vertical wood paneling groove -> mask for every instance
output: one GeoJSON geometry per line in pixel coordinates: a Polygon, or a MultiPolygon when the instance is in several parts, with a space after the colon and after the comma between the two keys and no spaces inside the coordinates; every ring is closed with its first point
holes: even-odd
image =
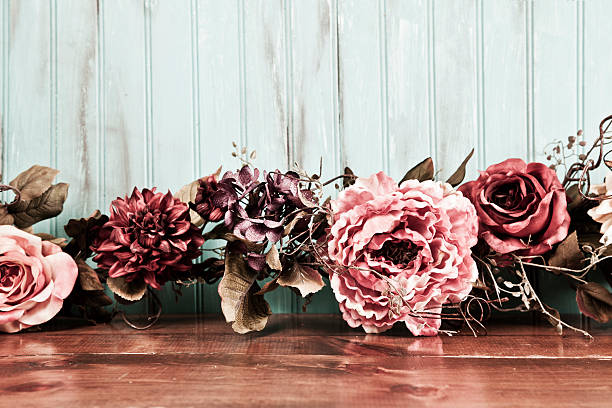
{"type": "Polygon", "coordinates": [[[239,43],[240,85],[240,146],[248,146],[247,117],[246,88],[246,46],[245,23],[245,7],[244,0],[237,0],[238,6],[238,33],[239,43]]]}
{"type": "Polygon", "coordinates": [[[484,93],[484,88],[485,84],[484,77],[484,22],[483,14],[484,0],[477,0],[476,7],[476,56],[477,60],[476,64],[477,104],[477,145],[478,169],[483,171],[487,166],[484,130],[485,128],[485,111],[484,106],[485,102],[484,93]]]}
{"type": "MultiPolygon", "coordinates": [[[[584,72],[585,56],[584,45],[585,35],[584,18],[584,2],[581,0],[576,1],[576,59],[577,67],[576,72],[577,76],[576,81],[576,97],[577,95],[576,111],[577,129],[584,129],[585,124],[584,121],[584,95],[585,83],[584,72]]],[[[585,147],[581,149],[584,151],[585,147]]]]}
{"type": "MultiPolygon", "coordinates": [[[[201,145],[200,116],[200,91],[199,56],[199,29],[198,27],[199,21],[197,0],[191,0],[190,5],[191,52],[192,84],[192,143],[193,165],[193,180],[202,177],[201,154],[200,149],[201,145]]],[[[193,294],[194,296],[194,311],[198,314],[203,313],[203,293],[201,284],[199,283],[194,286],[193,294]]]]}
{"type": "Polygon", "coordinates": [[[97,187],[97,206],[99,209],[105,206],[106,198],[106,161],[105,157],[106,151],[106,121],[105,98],[106,96],[104,82],[104,54],[104,10],[105,4],[104,0],[98,0],[96,17],[97,21],[97,43],[96,47],[97,65],[97,80],[96,84],[97,98],[97,124],[98,140],[97,151],[98,155],[97,160],[97,187]]]}
{"type": "Polygon", "coordinates": [[[1,172],[0,177],[0,181],[4,182],[8,182],[7,165],[7,150],[9,133],[8,130],[9,119],[8,115],[9,109],[9,97],[8,93],[9,75],[9,43],[10,27],[11,23],[9,17],[10,0],[6,0],[0,6],[0,20],[2,23],[2,27],[0,27],[0,44],[2,45],[1,60],[2,68],[0,81],[2,81],[1,89],[2,93],[2,102],[0,124],[0,145],[2,161],[0,168],[1,172]]]}
{"type": "Polygon", "coordinates": [[[289,0],[283,0],[283,21],[285,64],[285,101],[286,123],[287,162],[287,169],[291,169],[296,159],[294,121],[294,105],[293,97],[294,93],[293,68],[293,48],[292,35],[293,31],[292,26],[293,3],[289,0]]]}
{"type": "Polygon", "coordinates": [[[435,53],[435,25],[434,14],[435,0],[429,0],[427,10],[427,25],[428,73],[428,86],[429,118],[429,156],[433,158],[436,166],[439,166],[439,161],[437,145],[436,101],[436,91],[435,86],[436,82],[435,53]]]}
{"type": "Polygon", "coordinates": [[[526,97],[527,105],[526,126],[527,160],[531,161],[535,160],[535,154],[534,117],[535,113],[534,104],[534,37],[533,14],[533,0],[527,0],[527,4],[525,16],[526,44],[526,74],[527,82],[526,97]]]}
{"type": "MultiPolygon", "coordinates": [[[[333,158],[334,164],[334,174],[340,174],[343,168],[344,159],[343,158],[343,144],[341,139],[340,128],[339,93],[339,77],[340,73],[339,64],[338,24],[338,0],[329,0],[330,16],[330,59],[331,81],[330,85],[332,90],[333,125],[333,142],[334,154],[333,158]]],[[[332,175],[327,174],[322,179],[331,178],[332,175]]]]}
{"type": "Polygon", "coordinates": [[[335,116],[337,119],[336,125],[337,139],[339,143],[338,156],[340,164],[339,171],[343,171],[347,163],[345,143],[344,132],[344,100],[342,91],[343,87],[343,68],[342,61],[340,57],[341,53],[341,45],[339,32],[340,30],[340,23],[339,0],[332,0],[334,6],[331,20],[335,22],[335,30],[332,30],[334,34],[334,49],[335,55],[332,56],[332,67],[335,77],[334,89],[335,89],[334,105],[336,108],[335,116]]]}
{"type": "MultiPolygon", "coordinates": [[[[57,0],[50,0],[50,48],[50,102],[50,161],[50,167],[57,168],[58,159],[57,146],[58,124],[58,83],[57,66],[58,56],[57,52],[58,48],[57,43],[57,0]]],[[[58,234],[58,227],[56,218],[50,218],[50,232],[57,237],[58,234]]]]}
{"type": "Polygon", "coordinates": [[[145,178],[147,187],[152,187],[154,177],[153,162],[154,157],[153,140],[153,113],[152,80],[152,53],[151,16],[151,0],[143,0],[145,52],[144,54],[145,62],[145,81],[146,129],[144,141],[144,151],[145,178]]]}
{"type": "Polygon", "coordinates": [[[388,66],[387,61],[388,57],[387,52],[387,23],[386,19],[387,7],[387,0],[379,0],[379,50],[380,72],[380,90],[381,94],[380,99],[381,130],[382,158],[383,169],[388,175],[390,171],[389,130],[388,97],[388,66]]]}

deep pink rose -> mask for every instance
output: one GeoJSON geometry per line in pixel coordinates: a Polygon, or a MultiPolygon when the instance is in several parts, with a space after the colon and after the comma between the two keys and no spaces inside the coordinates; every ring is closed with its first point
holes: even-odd
{"type": "Polygon", "coordinates": [[[65,253],[56,245],[12,226],[2,225],[0,229],[0,331],[12,333],[36,325],[46,322],[55,316],[62,309],[63,301],[72,292],[78,273],[78,268],[72,257],[65,253]]]}
{"type": "Polygon", "coordinates": [[[347,267],[353,266],[361,269],[347,268],[344,272],[331,274],[331,286],[339,303],[344,318],[352,328],[362,326],[367,333],[386,331],[397,321],[403,321],[414,335],[435,335],[440,325],[441,305],[450,302],[459,302],[469,294],[477,277],[477,269],[469,249],[477,243],[477,218],[473,205],[448,184],[430,181],[407,180],[399,186],[381,171],[369,178],[358,178],[354,185],[339,194],[337,200],[332,201],[334,220],[328,245],[329,256],[338,264],[347,267]],[[399,290],[409,306],[394,307],[391,300],[399,290]],[[389,283],[372,271],[376,271],[391,281],[396,290],[391,289],[389,283]],[[426,318],[413,314],[432,313],[426,318]]]}
{"type": "Polygon", "coordinates": [[[520,159],[509,159],[489,167],[476,180],[464,184],[459,189],[475,206],[480,222],[479,235],[493,250],[501,254],[514,253],[527,256],[543,254],[550,250],[553,245],[561,241],[567,236],[570,219],[567,209],[566,194],[554,171],[540,163],[526,163],[520,159]]]}

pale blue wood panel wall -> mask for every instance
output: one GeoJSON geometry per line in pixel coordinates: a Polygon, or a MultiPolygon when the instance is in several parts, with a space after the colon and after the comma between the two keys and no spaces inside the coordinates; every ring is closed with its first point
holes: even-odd
{"type": "MultiPolygon", "coordinates": [[[[242,0],[228,1],[206,0],[0,0],[2,172],[7,180],[34,162],[59,167],[62,180],[72,184],[65,212],[58,220],[41,224],[40,231],[60,233],[67,218],[85,216],[98,207],[107,212],[110,199],[130,193],[134,186],[176,190],[189,181],[215,171],[220,164],[230,170],[240,165],[231,155],[233,141],[258,151],[256,163],[263,168],[284,169],[296,162],[311,172],[318,171],[321,157],[325,176],[337,175],[347,165],[362,176],[382,169],[396,178],[429,154],[435,158],[442,177],[448,176],[473,146],[476,150],[467,176],[509,156],[542,161],[545,143],[572,134],[581,127],[592,137],[601,118],[612,112],[612,25],[612,3],[606,0],[308,0],[242,0]]],[[[167,312],[219,312],[219,301],[215,286],[188,287],[177,303],[169,287],[162,295],[167,312]]],[[[540,281],[549,302],[573,311],[571,292],[543,274],[540,281]]],[[[302,302],[288,291],[279,291],[268,296],[275,311],[298,312],[302,302]]],[[[338,310],[328,288],[316,296],[310,311],[321,312],[338,310]]]]}

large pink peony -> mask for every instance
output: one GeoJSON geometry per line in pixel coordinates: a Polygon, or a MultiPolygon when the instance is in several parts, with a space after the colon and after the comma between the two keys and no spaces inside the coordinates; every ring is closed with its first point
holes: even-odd
{"type": "Polygon", "coordinates": [[[448,184],[430,181],[407,180],[399,186],[381,171],[367,179],[361,178],[351,187],[340,193],[338,199],[332,202],[334,221],[328,246],[329,255],[337,264],[361,269],[347,268],[344,272],[331,274],[331,284],[344,318],[351,327],[362,326],[367,333],[386,331],[397,321],[403,321],[414,335],[435,335],[440,325],[439,315],[442,304],[461,301],[468,295],[477,276],[477,269],[469,249],[476,244],[478,220],[473,205],[448,184]],[[398,290],[410,307],[403,304],[398,308],[391,299],[398,290]],[[376,275],[372,270],[388,278],[395,288],[390,290],[389,282],[376,275]],[[428,312],[428,317],[414,316],[428,312]]]}
{"type": "Polygon", "coordinates": [[[73,259],[56,245],[42,240],[38,237],[20,230],[12,226],[4,225],[0,227],[0,331],[12,333],[36,325],[46,322],[52,318],[60,311],[64,299],[72,292],[78,273],[78,268],[73,259]]]}

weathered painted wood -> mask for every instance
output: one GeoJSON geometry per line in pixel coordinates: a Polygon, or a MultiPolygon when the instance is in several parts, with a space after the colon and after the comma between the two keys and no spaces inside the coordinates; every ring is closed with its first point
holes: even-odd
{"type": "MultiPolygon", "coordinates": [[[[54,13],[49,2],[39,2],[28,4],[18,1],[6,2],[1,3],[7,15],[7,28],[3,30],[6,36],[5,41],[8,47],[5,58],[6,80],[5,89],[7,100],[7,117],[3,123],[4,150],[7,158],[5,180],[10,181],[19,173],[34,164],[55,165],[55,144],[57,133],[55,114],[57,102],[53,91],[56,68],[54,34],[52,30],[55,26],[54,13]]],[[[50,232],[52,228],[48,220],[37,225],[36,232],[50,232]]],[[[59,177],[63,179],[67,172],[62,172],[59,177]]]]}
{"type": "Polygon", "coordinates": [[[381,9],[383,2],[373,1],[343,1],[338,3],[338,72],[339,126],[342,143],[342,155],[343,165],[348,165],[357,175],[366,177],[375,172],[388,169],[384,168],[388,155],[386,125],[387,121],[386,110],[386,70],[384,60],[384,31],[381,26],[381,9]]]}
{"type": "MultiPolygon", "coordinates": [[[[151,186],[156,186],[159,192],[176,191],[195,178],[196,166],[194,130],[196,113],[194,94],[198,94],[194,83],[193,46],[191,3],[185,0],[176,2],[158,1],[145,1],[145,19],[150,19],[148,29],[145,35],[149,36],[150,58],[151,70],[148,78],[151,95],[150,117],[151,169],[151,186]]],[[[170,284],[166,286],[160,295],[165,309],[170,313],[194,307],[194,287],[184,288],[178,302],[170,284]]]]}
{"type": "MultiPolygon", "coordinates": [[[[341,172],[341,156],[337,117],[337,79],[335,75],[337,62],[336,43],[336,25],[337,11],[335,1],[319,0],[315,2],[292,2],[287,16],[290,23],[287,31],[291,46],[290,57],[290,83],[292,99],[290,110],[292,116],[290,132],[293,140],[291,158],[311,175],[317,173],[322,167],[322,178],[326,180],[341,172]]],[[[313,301],[306,310],[310,313],[336,312],[338,307],[328,284],[313,296],[313,301]]],[[[297,303],[294,311],[300,311],[303,300],[296,296],[297,303]]],[[[325,193],[334,194],[335,189],[331,186],[325,193]]]]}
{"type": "MultiPolygon", "coordinates": [[[[243,109],[244,99],[241,91],[242,83],[243,39],[241,35],[243,3],[239,2],[219,2],[215,0],[197,1],[194,11],[197,22],[197,29],[195,33],[197,44],[196,72],[198,85],[197,99],[199,104],[196,120],[197,125],[195,136],[199,146],[197,158],[198,176],[200,177],[214,173],[221,164],[223,172],[238,169],[240,162],[231,156],[233,149],[231,142],[241,143],[243,109]]],[[[200,296],[196,305],[196,311],[210,313],[220,313],[220,301],[216,285],[201,285],[196,289],[200,296]]],[[[205,248],[210,249],[220,246],[222,241],[210,241],[205,244],[205,248]]],[[[205,256],[217,256],[213,253],[205,251],[205,256]]]]}
{"type": "MultiPolygon", "coordinates": [[[[604,0],[596,0],[582,2],[584,10],[583,19],[584,34],[582,38],[581,49],[584,59],[582,84],[578,87],[578,92],[582,92],[580,99],[583,103],[583,108],[582,116],[584,121],[583,125],[586,137],[590,141],[599,134],[599,123],[603,118],[612,114],[612,76],[609,69],[612,63],[612,56],[610,52],[612,45],[612,27],[609,23],[612,16],[612,3],[604,0]]],[[[596,182],[601,182],[606,171],[602,170],[597,175],[596,182]]]]}
{"type": "Polygon", "coordinates": [[[526,27],[528,2],[503,2],[495,3],[483,1],[480,18],[476,17],[481,26],[474,28],[481,33],[483,41],[482,61],[475,61],[483,66],[483,77],[474,79],[483,86],[483,134],[486,139],[503,140],[503,143],[487,143],[484,152],[484,162],[487,166],[504,160],[511,157],[526,159],[528,154],[529,139],[532,133],[527,128],[527,68],[527,34],[526,27]]]}
{"type": "Polygon", "coordinates": [[[430,137],[431,133],[429,117],[429,96],[428,78],[429,72],[427,19],[428,5],[427,1],[406,2],[401,0],[389,0],[386,9],[386,40],[388,79],[387,78],[389,149],[389,175],[399,181],[408,169],[428,156],[435,155],[430,149],[430,137]]]}
{"type": "MultiPolygon", "coordinates": [[[[477,104],[476,51],[474,45],[476,41],[476,1],[461,0],[450,2],[438,2],[430,1],[429,20],[429,28],[432,32],[429,46],[433,61],[433,96],[433,119],[435,128],[434,143],[435,160],[442,179],[450,176],[468,153],[478,143],[477,116],[477,104]]],[[[478,158],[477,153],[467,166],[467,178],[475,177],[478,158]]]]}
{"type": "MultiPolygon", "coordinates": [[[[291,3],[282,1],[259,1],[244,1],[243,37],[244,41],[244,98],[245,106],[243,120],[245,122],[243,143],[251,149],[257,149],[256,165],[267,170],[286,170],[291,160],[291,107],[288,101],[288,84],[291,80],[287,56],[290,46],[287,34],[290,22],[289,16],[291,3]]],[[[278,290],[266,296],[273,310],[280,312],[291,312],[296,310],[296,296],[288,290],[278,290]]]]}
{"type": "Polygon", "coordinates": [[[102,210],[106,212],[111,201],[117,197],[123,197],[130,194],[136,185],[140,188],[148,187],[146,177],[147,161],[145,145],[147,141],[146,136],[145,69],[144,8],[142,0],[132,0],[111,4],[101,0],[100,17],[103,24],[101,57],[103,66],[102,75],[102,102],[104,153],[104,181],[102,210]]]}
{"type": "Polygon", "coordinates": [[[8,3],[0,3],[0,162],[0,181],[6,181],[3,176],[6,172],[6,159],[4,146],[5,132],[5,126],[7,118],[8,98],[8,94],[6,88],[8,81],[5,76],[8,72],[7,68],[8,50],[8,32],[10,27],[8,13],[8,3]]]}
{"type": "Polygon", "coordinates": [[[56,233],[63,233],[63,227],[69,219],[87,216],[99,206],[100,184],[103,164],[99,159],[102,147],[98,123],[100,119],[98,104],[97,11],[96,1],[71,0],[58,2],[56,13],[58,24],[56,29],[57,61],[55,96],[57,102],[56,132],[56,166],[62,170],[61,180],[70,184],[70,191],[63,211],[57,218],[56,233]]]}
{"type": "MultiPolygon", "coordinates": [[[[580,16],[583,2],[546,0],[533,2],[533,73],[534,77],[533,84],[534,107],[533,116],[533,134],[535,149],[535,160],[546,162],[545,146],[556,140],[567,141],[567,137],[575,133],[581,127],[582,105],[577,91],[582,87],[582,79],[579,75],[579,68],[584,64],[583,55],[577,51],[582,48],[583,21],[580,16]]],[[[539,286],[543,292],[543,300],[550,305],[568,313],[578,313],[575,298],[575,292],[555,276],[542,271],[539,275],[539,286]]],[[[562,178],[566,169],[560,166],[559,174],[562,178]]]]}
{"type": "MultiPolygon", "coordinates": [[[[588,139],[596,135],[598,122],[610,112],[610,18],[612,10],[608,1],[537,0],[496,2],[483,0],[433,1],[368,0],[268,1],[159,0],[26,2],[0,1],[0,73],[2,96],[0,105],[5,181],[36,162],[60,168],[60,180],[72,183],[65,212],[57,221],[41,223],[36,230],[62,232],[62,224],[71,216],[84,216],[95,207],[107,211],[110,199],[130,193],[133,186],[178,190],[184,183],[215,171],[220,163],[227,171],[241,164],[231,157],[231,140],[258,151],[257,167],[284,170],[296,160],[311,173],[316,172],[323,156],[324,177],[339,173],[347,163],[360,176],[384,169],[396,178],[429,153],[435,157],[443,178],[451,173],[473,146],[478,151],[468,167],[467,179],[475,177],[477,169],[511,156],[542,160],[544,145],[554,139],[562,139],[583,127],[588,139]]],[[[164,294],[168,311],[220,311],[215,286],[189,288],[178,306],[169,291],[164,294]]],[[[274,311],[298,311],[300,302],[287,290],[269,295],[274,311]]],[[[319,295],[310,310],[331,311],[338,307],[328,291],[319,295]]],[[[552,303],[574,310],[570,292],[545,298],[552,303]]],[[[561,294],[559,286],[548,291],[561,294]]]]}
{"type": "MultiPolygon", "coordinates": [[[[99,2],[100,51],[98,57],[102,67],[100,79],[100,100],[102,129],[101,136],[104,148],[103,157],[103,170],[101,211],[108,213],[111,201],[118,197],[130,195],[134,187],[149,187],[147,180],[148,159],[145,147],[147,143],[145,90],[146,86],[144,26],[144,6],[142,0],[132,0],[115,4],[103,0],[99,2]]],[[[141,313],[146,310],[146,304],[142,302],[126,309],[134,313],[141,313]]]]}

